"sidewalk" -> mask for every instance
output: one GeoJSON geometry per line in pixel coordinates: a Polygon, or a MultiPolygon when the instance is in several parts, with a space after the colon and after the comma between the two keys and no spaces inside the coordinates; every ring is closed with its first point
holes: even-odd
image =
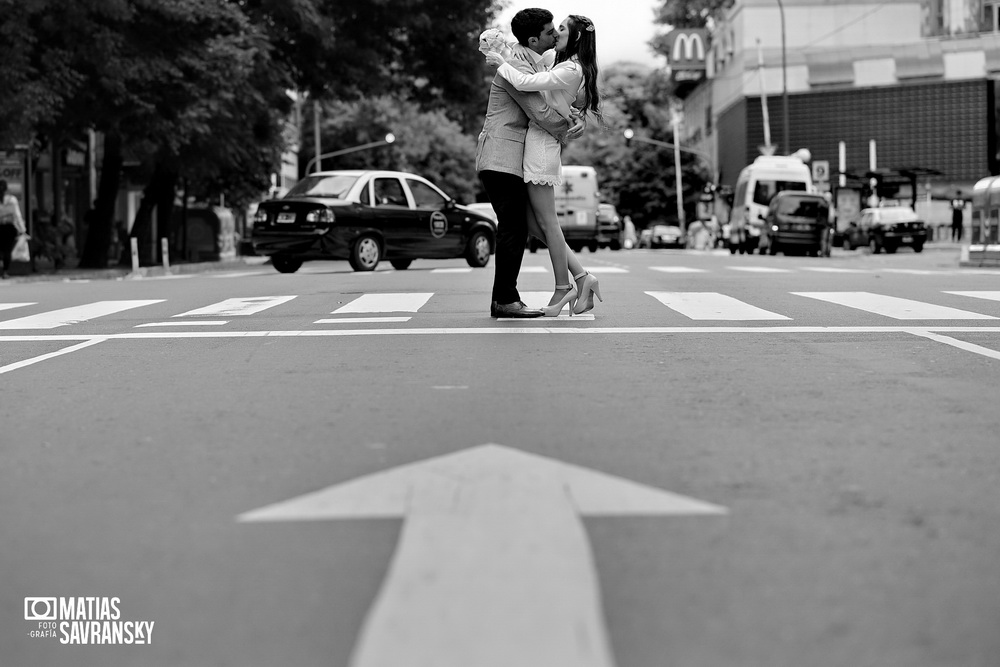
{"type": "Polygon", "coordinates": [[[191,274],[215,271],[238,270],[248,267],[261,266],[269,262],[269,257],[249,256],[239,256],[228,260],[203,262],[189,262],[174,264],[166,270],[162,265],[141,267],[134,273],[130,266],[116,266],[103,269],[95,269],[79,268],[73,265],[54,270],[50,265],[39,265],[37,271],[32,274],[27,266],[15,266],[8,279],[0,283],[59,282],[82,280],[108,280],[139,279],[158,276],[191,274]]]}

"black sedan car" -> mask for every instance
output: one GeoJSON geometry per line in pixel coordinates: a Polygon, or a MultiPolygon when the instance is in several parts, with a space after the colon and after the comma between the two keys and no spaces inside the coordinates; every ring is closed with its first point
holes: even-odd
{"type": "Polygon", "coordinates": [[[296,272],[306,260],[347,259],[355,271],[373,271],[384,258],[396,269],[406,269],[414,259],[438,259],[464,257],[471,267],[485,267],[495,250],[496,225],[490,218],[463,207],[426,179],[407,172],[350,170],[313,173],[303,178],[283,198],[261,202],[258,206],[251,237],[255,254],[271,257],[272,264],[280,273],[296,272]]]}
{"type": "Polygon", "coordinates": [[[877,254],[883,250],[887,253],[894,253],[899,247],[908,246],[918,253],[922,251],[927,239],[926,225],[909,206],[889,206],[861,210],[860,228],[865,235],[871,252],[877,254]]]}

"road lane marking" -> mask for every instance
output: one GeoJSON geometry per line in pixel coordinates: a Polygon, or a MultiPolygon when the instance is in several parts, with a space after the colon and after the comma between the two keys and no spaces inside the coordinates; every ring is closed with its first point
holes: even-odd
{"type": "Polygon", "coordinates": [[[0,311],[13,309],[37,304],[37,302],[15,302],[11,303],[0,303],[0,311]]]}
{"type": "Polygon", "coordinates": [[[791,318],[756,307],[723,294],[711,292],[672,292],[649,291],[645,292],[669,308],[693,320],[790,320],[791,318]]]}
{"type": "Polygon", "coordinates": [[[113,314],[127,310],[163,302],[163,298],[154,300],[138,300],[102,301],[89,304],[65,308],[7,321],[0,322],[0,330],[29,329],[50,329],[86,321],[103,316],[113,314]]]}
{"type": "Polygon", "coordinates": [[[214,273],[208,274],[209,277],[221,279],[242,277],[264,275],[271,275],[277,273],[274,271],[268,271],[247,271],[241,272],[219,273],[214,273]]]}
{"type": "Polygon", "coordinates": [[[28,359],[16,362],[0,367],[0,374],[2,374],[28,366],[56,357],[74,352],[97,344],[105,341],[105,338],[96,337],[59,350],[28,359]]]}
{"type": "Polygon", "coordinates": [[[823,267],[801,266],[797,269],[808,271],[830,273],[853,274],[863,274],[872,273],[874,270],[855,269],[836,267],[823,267]]]}
{"type": "Polygon", "coordinates": [[[1000,291],[945,291],[944,293],[975,298],[997,301],[1000,301],[1000,291]]]}
{"type": "Polygon", "coordinates": [[[725,516],[726,508],[608,474],[496,444],[488,444],[385,470],[237,516],[239,522],[344,520],[404,517],[404,522],[393,558],[376,600],[367,615],[349,662],[351,667],[385,667],[391,665],[434,665],[438,667],[509,667],[513,665],[612,667],[614,663],[603,615],[599,581],[582,516],[725,516]]]}
{"type": "Polygon", "coordinates": [[[528,273],[533,273],[546,274],[550,272],[544,267],[535,266],[523,266],[520,272],[521,274],[528,273]]]}
{"type": "Polygon", "coordinates": [[[214,304],[175,315],[173,317],[214,316],[221,317],[244,316],[255,314],[282,304],[297,298],[294,296],[268,296],[262,297],[231,298],[214,304]]]}
{"type": "Polygon", "coordinates": [[[471,267],[461,267],[459,268],[436,268],[431,270],[430,273],[435,274],[462,274],[471,273],[474,269],[471,267]]]}
{"type": "Polygon", "coordinates": [[[793,273],[793,270],[773,267],[757,266],[728,266],[729,270],[757,273],[793,273]]]}
{"type": "Polygon", "coordinates": [[[867,292],[791,292],[791,294],[836,304],[900,320],[944,320],[965,319],[974,320],[997,319],[993,316],[902,298],[867,292]]]}
{"type": "Polygon", "coordinates": [[[417,312],[431,297],[434,293],[376,293],[372,294],[364,294],[345,305],[335,310],[330,314],[353,313],[406,312],[417,312]]]}
{"type": "Polygon", "coordinates": [[[346,324],[369,323],[381,323],[385,322],[400,323],[410,321],[411,317],[406,316],[404,317],[382,317],[360,318],[335,318],[321,319],[314,322],[314,324],[346,324]]]}
{"type": "Polygon", "coordinates": [[[649,269],[655,271],[666,273],[703,273],[708,272],[704,269],[682,266],[650,266],[649,269]]]}
{"type": "Polygon", "coordinates": [[[988,348],[964,341],[930,332],[931,331],[911,331],[913,335],[924,337],[937,342],[952,346],[965,351],[974,353],[994,359],[1000,360],[1000,351],[988,348]]]}
{"type": "Polygon", "coordinates": [[[220,320],[192,320],[190,321],[171,321],[147,323],[137,325],[133,328],[163,327],[178,326],[220,326],[228,324],[228,321],[220,320]]]}

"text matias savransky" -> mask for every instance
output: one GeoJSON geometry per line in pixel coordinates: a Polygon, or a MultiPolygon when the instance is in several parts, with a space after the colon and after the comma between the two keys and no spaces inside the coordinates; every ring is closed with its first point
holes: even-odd
{"type": "Polygon", "coordinates": [[[130,645],[150,644],[154,621],[122,620],[120,607],[121,601],[119,597],[25,597],[25,620],[37,622],[37,628],[29,631],[29,637],[58,638],[61,644],[130,645]]]}

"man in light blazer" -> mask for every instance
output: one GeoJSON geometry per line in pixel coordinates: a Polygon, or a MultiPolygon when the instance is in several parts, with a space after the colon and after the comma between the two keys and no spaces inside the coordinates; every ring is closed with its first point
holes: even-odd
{"type": "MultiPolygon", "coordinates": [[[[516,286],[528,235],[527,212],[528,202],[526,185],[523,180],[522,160],[529,117],[551,134],[564,142],[579,135],[585,129],[582,121],[572,125],[547,105],[539,92],[519,92],[499,74],[492,81],[484,127],[478,139],[476,169],[498,219],[495,261],[495,274],[490,312],[492,317],[530,318],[542,316],[542,311],[528,308],[521,300],[516,286]]],[[[525,73],[534,73],[540,68],[541,54],[555,45],[557,35],[551,12],[536,7],[519,11],[512,19],[511,28],[519,43],[527,47],[534,63],[514,59],[509,63],[525,73]]]]}

